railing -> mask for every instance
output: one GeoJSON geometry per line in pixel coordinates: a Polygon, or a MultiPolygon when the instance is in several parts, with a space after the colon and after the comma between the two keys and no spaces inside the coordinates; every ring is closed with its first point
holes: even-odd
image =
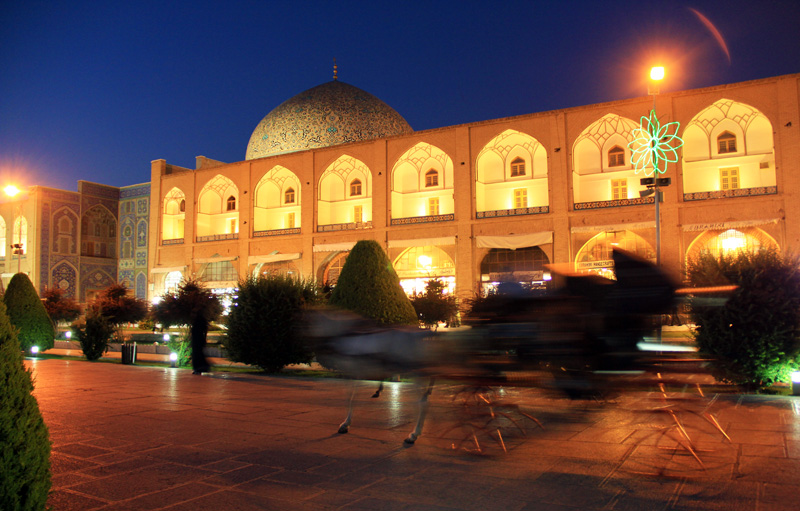
{"type": "Polygon", "coordinates": [[[183,244],[184,242],[184,238],[176,238],[172,239],[166,239],[162,240],[162,245],[174,245],[183,244]]]}
{"type": "Polygon", "coordinates": [[[262,237],[277,236],[293,234],[300,234],[302,230],[298,227],[293,228],[278,229],[268,230],[254,231],[253,236],[256,237],[262,237]]]}
{"type": "Polygon", "coordinates": [[[531,207],[499,210],[483,211],[476,212],[476,218],[480,219],[483,218],[490,218],[514,216],[541,214],[549,213],[549,206],[540,206],[536,207],[531,207]]]}
{"type": "Polygon", "coordinates": [[[324,232],[341,231],[363,229],[372,228],[372,224],[371,220],[366,222],[357,222],[336,224],[320,225],[317,226],[317,232],[324,232]]]}
{"type": "Polygon", "coordinates": [[[196,237],[196,242],[204,242],[226,240],[232,240],[240,238],[238,233],[228,233],[226,234],[221,234],[205,236],[200,236],[196,237]]]}
{"type": "Polygon", "coordinates": [[[700,192],[686,193],[682,196],[684,201],[708,200],[710,199],[729,198],[777,194],[777,186],[768,186],[764,187],[746,188],[700,192]]]}
{"type": "Polygon", "coordinates": [[[391,219],[390,225],[404,225],[424,223],[450,221],[454,220],[454,214],[450,212],[450,214],[410,217],[391,219]]]}
{"type": "Polygon", "coordinates": [[[574,209],[577,210],[596,209],[603,208],[620,207],[641,205],[648,204],[654,204],[654,196],[649,196],[647,197],[643,197],[628,199],[623,199],[604,201],[585,202],[579,203],[574,203],[574,209]]]}

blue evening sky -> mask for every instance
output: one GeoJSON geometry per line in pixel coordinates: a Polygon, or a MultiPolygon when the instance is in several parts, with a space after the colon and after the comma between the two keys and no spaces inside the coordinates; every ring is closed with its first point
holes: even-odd
{"type": "Polygon", "coordinates": [[[6,0],[0,4],[0,180],[75,189],[78,178],[118,186],[148,181],[151,159],[193,168],[197,154],[228,162],[243,160],[251,131],[270,110],[297,93],[332,79],[332,59],[337,58],[340,80],[370,92],[394,107],[416,130],[420,130],[646,95],[645,73],[655,59],[667,65],[668,78],[661,90],[694,88],[800,72],[800,3],[796,0],[748,1],[449,1],[234,1],[194,0],[117,2],[6,0]],[[713,33],[691,9],[701,12],[720,32],[731,60],[713,33]]]}

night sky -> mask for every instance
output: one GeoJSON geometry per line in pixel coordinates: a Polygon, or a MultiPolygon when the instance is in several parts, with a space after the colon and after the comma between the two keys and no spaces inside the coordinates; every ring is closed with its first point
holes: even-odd
{"type": "Polygon", "coordinates": [[[149,181],[151,160],[159,159],[191,169],[198,154],[226,162],[243,161],[251,131],[269,111],[297,93],[332,79],[333,58],[337,59],[340,80],[370,92],[399,111],[415,131],[646,95],[645,73],[656,60],[666,66],[668,75],[661,91],[702,87],[800,72],[800,3],[796,0],[759,1],[638,2],[562,1],[368,1],[220,1],[50,2],[6,0],[0,3],[0,183],[38,184],[74,190],[79,179],[119,186],[149,181]],[[692,9],[707,17],[710,28],[692,9]],[[714,37],[714,26],[723,38],[714,37]]]}

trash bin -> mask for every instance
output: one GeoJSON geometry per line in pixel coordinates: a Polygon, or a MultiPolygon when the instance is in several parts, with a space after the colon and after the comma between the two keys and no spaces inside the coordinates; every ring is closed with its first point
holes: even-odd
{"type": "Polygon", "coordinates": [[[134,364],[136,361],[136,342],[132,343],[123,343],[121,346],[121,354],[122,364],[134,364]]]}

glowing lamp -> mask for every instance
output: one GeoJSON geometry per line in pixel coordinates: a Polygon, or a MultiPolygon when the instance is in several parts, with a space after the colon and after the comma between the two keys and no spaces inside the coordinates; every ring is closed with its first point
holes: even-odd
{"type": "Polygon", "coordinates": [[[169,356],[170,364],[171,362],[171,367],[175,367],[177,363],[178,359],[178,354],[175,352],[171,352],[169,356]]]}
{"type": "Polygon", "coordinates": [[[19,188],[13,185],[8,185],[3,189],[7,196],[13,197],[19,194],[20,192],[19,188]]]}
{"type": "Polygon", "coordinates": [[[430,268],[432,262],[432,258],[426,255],[420,255],[418,258],[419,267],[420,266],[423,268],[430,268]]]}
{"type": "Polygon", "coordinates": [[[71,331],[66,331],[65,334],[65,338],[69,340],[70,338],[71,340],[72,335],[71,331]]]}
{"type": "Polygon", "coordinates": [[[791,373],[792,389],[792,395],[800,395],[800,371],[794,371],[791,373]]]}
{"type": "Polygon", "coordinates": [[[31,346],[30,351],[33,356],[34,356],[38,355],[39,351],[39,347],[35,345],[33,346],[31,346]]]}
{"type": "Polygon", "coordinates": [[[170,334],[169,333],[165,333],[164,335],[163,333],[163,341],[165,342],[169,342],[170,338],[170,334]]]}
{"type": "Polygon", "coordinates": [[[650,71],[650,76],[651,80],[655,81],[659,81],[665,78],[665,70],[663,66],[658,66],[656,67],[652,67],[650,71]]]}

